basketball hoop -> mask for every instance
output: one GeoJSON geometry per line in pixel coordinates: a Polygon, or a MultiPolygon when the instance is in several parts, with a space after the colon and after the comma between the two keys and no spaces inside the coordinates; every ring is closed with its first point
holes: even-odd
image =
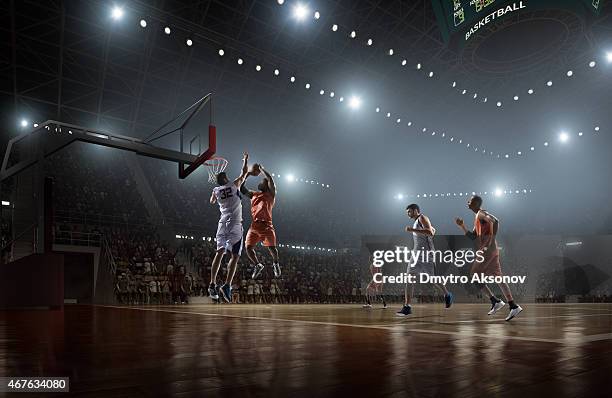
{"type": "Polygon", "coordinates": [[[204,164],[207,168],[209,177],[208,181],[212,183],[216,182],[216,175],[226,170],[228,164],[227,160],[221,157],[212,157],[212,158],[204,162],[204,164]]]}

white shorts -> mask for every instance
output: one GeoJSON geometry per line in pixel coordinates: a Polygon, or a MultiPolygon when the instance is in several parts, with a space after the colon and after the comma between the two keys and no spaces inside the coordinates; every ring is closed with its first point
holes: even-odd
{"type": "Polygon", "coordinates": [[[408,273],[411,274],[417,275],[421,273],[426,274],[430,276],[434,276],[435,274],[435,263],[425,263],[417,262],[414,267],[408,266],[408,273]]]}
{"type": "Polygon", "coordinates": [[[241,254],[242,248],[243,228],[242,223],[228,222],[219,222],[216,236],[217,250],[224,249],[227,253],[239,255],[241,254]]]}

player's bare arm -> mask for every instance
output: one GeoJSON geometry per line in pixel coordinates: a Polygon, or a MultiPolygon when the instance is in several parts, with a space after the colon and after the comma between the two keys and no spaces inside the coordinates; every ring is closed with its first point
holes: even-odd
{"type": "Polygon", "coordinates": [[[414,228],[409,226],[405,228],[407,232],[412,232],[416,233],[430,236],[434,236],[435,234],[435,229],[431,224],[429,218],[424,215],[421,215],[421,223],[423,227],[424,228],[414,228]]]}
{"type": "Polygon", "coordinates": [[[493,228],[493,238],[494,236],[494,239],[497,234],[499,226],[499,220],[495,216],[490,213],[486,212],[486,215],[491,222],[492,222],[493,228]]]}
{"type": "Polygon", "coordinates": [[[499,220],[493,215],[485,210],[481,210],[478,215],[478,220],[486,220],[492,224],[492,234],[484,237],[483,238],[486,249],[487,248],[494,246],[496,241],[496,237],[499,226],[499,220]]]}
{"type": "Polygon", "coordinates": [[[244,181],[248,173],[248,156],[249,158],[248,152],[245,151],[243,154],[243,161],[242,170],[240,176],[234,180],[234,184],[236,187],[240,187],[244,181]]]}
{"type": "Polygon", "coordinates": [[[240,186],[240,191],[241,193],[249,198],[252,198],[254,193],[254,192],[248,189],[245,184],[246,184],[246,180],[250,174],[251,173],[247,173],[247,175],[244,180],[242,184],[240,186]]]}
{"type": "Polygon", "coordinates": [[[455,217],[455,222],[463,232],[466,236],[468,236],[471,240],[475,240],[476,239],[476,235],[475,230],[469,231],[465,226],[464,220],[461,218],[457,217],[456,219],[455,217]]]}
{"type": "Polygon", "coordinates": [[[216,202],[216,197],[214,193],[214,190],[211,194],[210,198],[209,200],[210,204],[215,204],[216,202]]]}
{"type": "Polygon", "coordinates": [[[274,196],[276,195],[276,188],[274,180],[271,174],[261,165],[260,164],[260,168],[268,180],[268,184],[270,189],[270,193],[274,196]]]}

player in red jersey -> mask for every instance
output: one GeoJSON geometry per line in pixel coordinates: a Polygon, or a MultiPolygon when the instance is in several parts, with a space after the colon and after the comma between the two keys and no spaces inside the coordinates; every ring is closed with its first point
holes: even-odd
{"type": "Polygon", "coordinates": [[[272,175],[259,164],[254,164],[251,171],[247,176],[252,175],[259,175],[262,171],[266,177],[258,184],[258,191],[251,191],[247,189],[243,183],[240,189],[242,193],[251,199],[251,206],[252,222],[246,237],[246,247],[247,255],[254,268],[252,276],[253,279],[257,278],[261,273],[264,267],[260,262],[255,251],[255,247],[258,243],[262,242],[264,246],[268,248],[273,260],[273,271],[276,278],[280,277],[281,271],[277,246],[275,230],[272,221],[272,210],[275,204],[276,192],[276,186],[272,175]]]}
{"type": "MultiPolygon", "coordinates": [[[[473,274],[478,273],[487,276],[501,276],[502,274],[496,237],[499,226],[499,220],[490,213],[481,208],[482,204],[482,197],[475,195],[470,198],[467,207],[475,213],[474,228],[471,232],[465,226],[464,221],[460,218],[455,219],[456,223],[470,239],[477,241],[477,250],[484,251],[484,257],[483,261],[475,260],[470,271],[473,274]]],[[[509,286],[505,283],[498,283],[499,286],[508,302],[510,309],[509,315],[504,320],[509,321],[519,314],[523,310],[519,305],[515,303],[509,286]]],[[[478,284],[479,288],[488,295],[491,301],[491,308],[487,315],[493,315],[506,304],[503,301],[495,296],[486,284],[478,284]]]]}

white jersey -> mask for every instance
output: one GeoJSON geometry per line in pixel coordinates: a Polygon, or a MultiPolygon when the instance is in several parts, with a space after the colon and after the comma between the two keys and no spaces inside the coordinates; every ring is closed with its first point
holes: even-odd
{"type": "Polygon", "coordinates": [[[215,187],[213,191],[220,209],[221,216],[220,217],[219,222],[230,223],[242,223],[242,209],[241,196],[238,187],[232,182],[230,182],[225,185],[215,187]]]}

